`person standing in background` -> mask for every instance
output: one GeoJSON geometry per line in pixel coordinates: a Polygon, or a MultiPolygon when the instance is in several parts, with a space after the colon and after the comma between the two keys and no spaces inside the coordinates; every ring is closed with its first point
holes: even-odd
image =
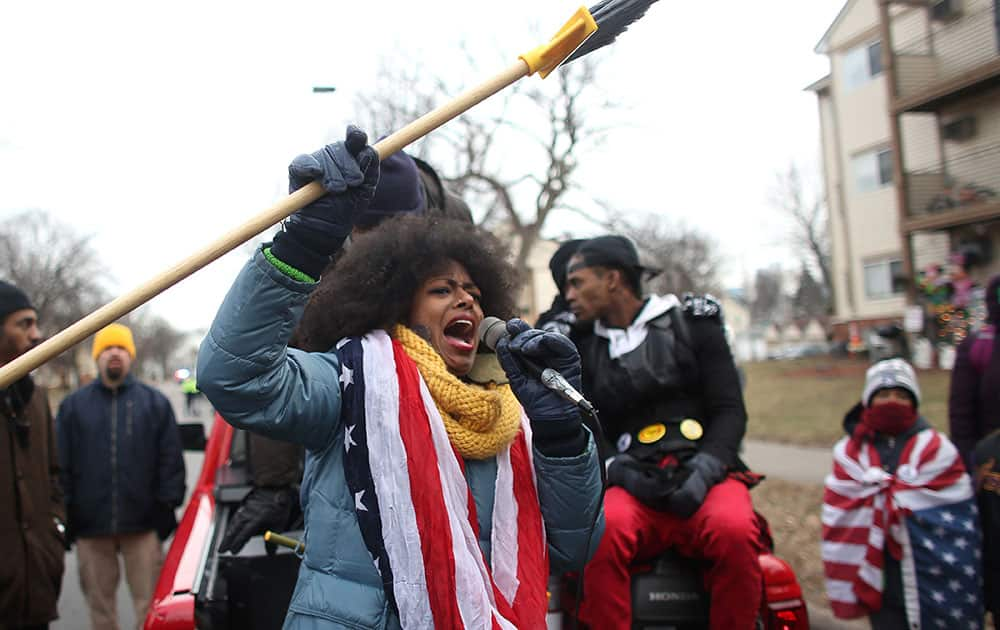
{"type": "Polygon", "coordinates": [[[572,338],[576,319],[565,298],[565,287],[567,263],[579,247],[587,239],[574,239],[562,242],[549,261],[549,268],[553,281],[557,288],[557,292],[548,310],[539,315],[534,327],[544,330],[560,333],[572,338]]]}
{"type": "Polygon", "coordinates": [[[958,347],[952,373],[949,400],[949,430],[950,438],[958,449],[967,470],[975,470],[976,466],[972,456],[976,443],[1000,427],[1000,345],[994,342],[1000,317],[1000,274],[992,278],[988,284],[985,295],[988,322],[978,331],[968,336],[958,347]]]}
{"type": "Polygon", "coordinates": [[[182,503],[185,490],[185,473],[180,437],[172,407],[166,397],[154,388],[138,381],[130,372],[137,352],[130,329],[120,324],[111,324],[96,333],[92,351],[100,377],[67,397],[60,406],[57,421],[62,478],[67,497],[69,536],[77,542],[80,579],[95,630],[118,630],[116,592],[119,581],[119,553],[124,557],[127,578],[140,628],[153,593],[162,558],[161,543],[177,526],[174,509],[182,503]]]}
{"type": "Polygon", "coordinates": [[[976,629],[983,627],[983,612],[980,589],[980,535],[971,483],[955,446],[947,437],[936,431],[920,413],[921,393],[912,365],[899,358],[880,361],[868,368],[861,398],[846,414],[843,423],[846,435],[833,447],[833,471],[826,477],[822,515],[822,553],[827,593],[834,615],[842,620],[868,616],[872,630],[949,627],[976,629]]]}
{"type": "Polygon", "coordinates": [[[190,375],[181,382],[181,390],[185,397],[185,412],[190,416],[195,417],[199,416],[197,400],[200,395],[194,375],[190,375]]]}
{"type": "MultiPolygon", "coordinates": [[[[35,384],[29,374],[0,392],[0,414],[4,419],[4,427],[0,432],[0,574],[0,628],[7,630],[35,630],[47,628],[49,623],[58,617],[57,606],[64,569],[64,529],[65,511],[58,476],[59,472],[54,427],[46,392],[35,384]]],[[[8,283],[0,280],[0,366],[5,365],[25,353],[41,341],[36,311],[23,291],[8,283]]]]}

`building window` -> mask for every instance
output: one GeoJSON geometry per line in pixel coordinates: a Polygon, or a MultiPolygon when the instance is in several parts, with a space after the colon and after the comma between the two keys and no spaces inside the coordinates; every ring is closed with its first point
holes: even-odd
{"type": "Polygon", "coordinates": [[[882,299],[902,295],[905,291],[906,280],[903,274],[903,264],[901,259],[892,258],[869,262],[864,265],[864,280],[866,297],[870,299],[882,299]]]}
{"type": "Polygon", "coordinates": [[[890,149],[878,149],[858,154],[852,158],[852,168],[854,175],[855,187],[858,192],[870,192],[891,184],[893,180],[893,157],[890,149]]]}
{"type": "Polygon", "coordinates": [[[869,44],[867,47],[869,74],[872,78],[881,74],[883,70],[882,65],[882,50],[880,41],[869,44]]]}
{"type": "Polygon", "coordinates": [[[877,41],[871,43],[860,45],[846,52],[843,56],[843,75],[845,89],[849,91],[856,89],[882,73],[881,42],[877,41]]]}

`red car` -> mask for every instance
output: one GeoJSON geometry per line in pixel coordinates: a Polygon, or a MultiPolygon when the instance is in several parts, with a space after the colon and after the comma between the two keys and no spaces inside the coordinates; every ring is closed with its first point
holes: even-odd
{"type": "Polygon", "coordinates": [[[195,580],[204,567],[209,540],[214,526],[215,506],[215,481],[217,469],[228,459],[234,431],[232,427],[216,418],[205,451],[205,457],[197,482],[170,546],[159,576],[151,606],[144,624],[145,630],[190,630],[195,628],[195,580]]]}
{"type": "MultiPolygon", "coordinates": [[[[205,455],[198,481],[168,551],[144,626],[145,630],[218,630],[222,629],[271,630],[281,627],[296,580],[299,558],[288,549],[266,545],[260,536],[252,538],[238,554],[217,554],[217,548],[230,516],[250,490],[246,433],[231,427],[217,413],[206,444],[200,424],[181,428],[187,448],[201,440],[205,455]]],[[[650,565],[634,567],[633,584],[634,628],[659,627],[684,628],[705,626],[708,604],[697,567],[679,557],[666,554],[650,565]]],[[[771,554],[760,555],[765,590],[760,619],[761,630],[809,630],[808,614],[796,576],[787,563],[771,554]]],[[[571,617],[573,588],[564,589],[562,607],[554,597],[549,622],[558,624],[564,610],[571,617]]],[[[302,531],[292,531],[288,536],[301,539],[302,531]]]]}
{"type": "MultiPolygon", "coordinates": [[[[203,427],[196,424],[205,453],[203,465],[193,492],[166,556],[144,625],[145,630],[213,630],[235,628],[253,630],[268,630],[281,627],[297,576],[299,559],[288,550],[265,545],[260,537],[252,538],[238,554],[217,554],[217,548],[230,516],[250,490],[246,434],[232,427],[216,414],[209,438],[205,443],[203,427]]],[[[182,427],[182,435],[187,447],[198,439],[189,433],[195,426],[182,427]]],[[[291,536],[301,536],[301,532],[290,532],[291,536]]]]}

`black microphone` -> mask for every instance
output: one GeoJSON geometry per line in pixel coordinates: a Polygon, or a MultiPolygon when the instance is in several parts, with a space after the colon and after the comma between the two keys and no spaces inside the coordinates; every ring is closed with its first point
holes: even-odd
{"type": "MultiPolygon", "coordinates": [[[[594,406],[579,392],[557,371],[549,367],[542,367],[529,358],[519,354],[515,357],[532,371],[542,384],[559,395],[566,400],[575,404],[582,410],[592,416],[596,414],[594,406]]],[[[478,331],[481,342],[494,351],[501,338],[507,337],[506,322],[499,318],[490,316],[484,318],[479,327],[478,331]]]]}

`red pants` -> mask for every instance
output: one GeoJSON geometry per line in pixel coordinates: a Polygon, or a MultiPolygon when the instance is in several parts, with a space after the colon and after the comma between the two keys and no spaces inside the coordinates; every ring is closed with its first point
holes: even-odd
{"type": "Polygon", "coordinates": [[[730,478],[711,488],[702,506],[691,518],[685,519],[647,507],[620,487],[609,488],[605,496],[605,531],[595,555],[584,571],[584,596],[580,611],[580,620],[595,630],[628,630],[631,626],[631,585],[630,566],[634,561],[651,559],[672,546],[684,556],[707,559],[710,564],[704,576],[711,600],[710,627],[714,630],[730,630],[753,629],[761,602],[762,576],[757,556],[766,550],[746,484],[730,478]]]}

